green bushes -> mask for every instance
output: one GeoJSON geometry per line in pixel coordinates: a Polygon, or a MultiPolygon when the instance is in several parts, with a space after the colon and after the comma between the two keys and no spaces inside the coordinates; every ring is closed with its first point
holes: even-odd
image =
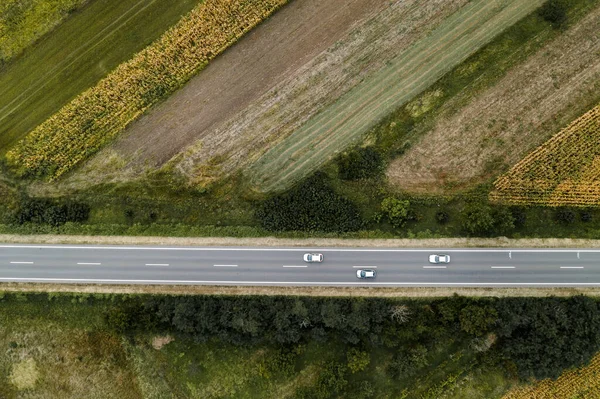
{"type": "Polygon", "coordinates": [[[14,222],[18,224],[23,224],[29,222],[40,224],[48,224],[55,227],[65,224],[67,222],[84,222],[89,218],[90,208],[87,204],[71,201],[62,204],[45,198],[28,198],[23,200],[19,208],[14,216],[14,222]]]}
{"type": "Polygon", "coordinates": [[[508,208],[502,207],[497,207],[493,208],[489,205],[474,203],[466,206],[462,213],[462,225],[463,229],[467,234],[477,236],[501,235],[511,232],[515,227],[515,220],[513,214],[508,208]]]}
{"type": "Polygon", "coordinates": [[[279,195],[263,202],[257,211],[256,216],[264,228],[270,231],[306,231],[335,232],[339,233],[357,231],[364,225],[357,207],[349,200],[337,194],[326,182],[324,176],[316,175],[299,186],[285,194],[279,195]]]}
{"type": "Polygon", "coordinates": [[[400,200],[396,198],[392,197],[387,197],[382,201],[381,206],[381,211],[383,215],[385,215],[394,228],[400,228],[404,226],[407,221],[411,219],[410,206],[410,202],[407,200],[400,200]]]}
{"type": "Polygon", "coordinates": [[[351,150],[339,156],[337,160],[339,171],[339,175],[342,180],[354,180],[377,177],[383,173],[385,169],[385,163],[383,158],[379,152],[373,147],[362,147],[360,148],[351,150]]]}
{"type": "Polygon", "coordinates": [[[563,27],[566,23],[568,18],[567,13],[567,9],[568,3],[564,0],[549,0],[539,9],[538,13],[543,19],[552,24],[553,28],[558,28],[563,27]]]}

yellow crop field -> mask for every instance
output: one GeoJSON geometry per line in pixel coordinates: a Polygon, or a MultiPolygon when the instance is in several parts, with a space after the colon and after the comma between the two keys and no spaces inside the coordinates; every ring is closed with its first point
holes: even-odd
{"type": "Polygon", "coordinates": [[[182,85],[217,55],[287,2],[287,0],[205,0],[154,43],[135,55],[131,60],[119,66],[95,86],[85,91],[36,128],[14,146],[6,155],[7,164],[20,176],[36,176],[54,180],[70,170],[109,142],[150,107],[182,85]]]}
{"type": "Polygon", "coordinates": [[[518,163],[508,172],[496,180],[494,184],[494,191],[490,194],[491,200],[515,204],[542,204],[552,206],[594,206],[600,204],[600,104],[580,117],[518,163]]]}
{"type": "Polygon", "coordinates": [[[506,394],[502,399],[551,399],[584,398],[600,398],[600,353],[592,359],[589,365],[576,370],[565,372],[556,380],[544,380],[530,387],[517,388],[506,394]]]}

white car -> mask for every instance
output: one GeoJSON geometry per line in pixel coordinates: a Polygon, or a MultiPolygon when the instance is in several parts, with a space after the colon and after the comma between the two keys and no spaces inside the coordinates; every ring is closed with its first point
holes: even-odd
{"type": "Polygon", "coordinates": [[[305,262],[311,263],[318,262],[318,263],[322,262],[324,258],[323,255],[324,254],[314,253],[306,253],[303,258],[305,262]]]}
{"type": "Polygon", "coordinates": [[[443,263],[450,263],[450,256],[448,255],[435,255],[435,254],[429,256],[429,262],[432,263],[436,264],[443,263]]]}
{"type": "Polygon", "coordinates": [[[369,269],[365,269],[363,270],[357,270],[357,278],[361,279],[374,278],[376,277],[376,271],[374,270],[369,269]]]}

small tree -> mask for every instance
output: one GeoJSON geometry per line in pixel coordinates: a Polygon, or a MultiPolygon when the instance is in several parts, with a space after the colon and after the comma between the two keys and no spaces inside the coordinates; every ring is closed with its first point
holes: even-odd
{"type": "Polygon", "coordinates": [[[355,348],[351,348],[347,353],[347,362],[349,370],[353,373],[359,372],[364,370],[368,366],[370,362],[370,354],[364,351],[360,351],[355,348]]]}
{"type": "Polygon", "coordinates": [[[548,0],[539,10],[539,14],[543,19],[552,24],[553,28],[558,28],[563,27],[566,23],[568,18],[567,13],[567,8],[563,0],[548,0]]]}
{"type": "Polygon", "coordinates": [[[492,211],[490,207],[485,205],[474,204],[466,207],[462,214],[463,220],[462,224],[463,228],[468,234],[475,235],[489,235],[493,230],[495,223],[494,217],[492,215],[492,211]]]}
{"type": "Polygon", "coordinates": [[[396,198],[391,197],[387,197],[382,201],[381,205],[381,209],[384,214],[388,217],[388,219],[394,228],[398,228],[403,227],[405,223],[409,220],[410,202],[407,200],[400,200],[396,198]]]}

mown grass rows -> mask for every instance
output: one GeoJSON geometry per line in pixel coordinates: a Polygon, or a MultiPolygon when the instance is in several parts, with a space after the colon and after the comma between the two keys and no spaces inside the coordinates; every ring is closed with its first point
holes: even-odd
{"type": "Polygon", "coordinates": [[[18,142],[6,155],[7,162],[19,176],[36,176],[54,180],[67,172],[108,143],[128,125],[150,107],[182,85],[217,55],[284,4],[288,0],[207,0],[198,6],[154,43],[134,56],[132,60],[121,65],[95,86],[84,92],[35,129],[24,139],[18,142]]]}
{"type": "Polygon", "coordinates": [[[491,194],[492,200],[518,204],[543,204],[553,206],[569,205],[576,206],[584,206],[599,205],[600,198],[600,104],[577,119],[518,163],[508,172],[497,179],[494,184],[495,189],[491,194]]]}

